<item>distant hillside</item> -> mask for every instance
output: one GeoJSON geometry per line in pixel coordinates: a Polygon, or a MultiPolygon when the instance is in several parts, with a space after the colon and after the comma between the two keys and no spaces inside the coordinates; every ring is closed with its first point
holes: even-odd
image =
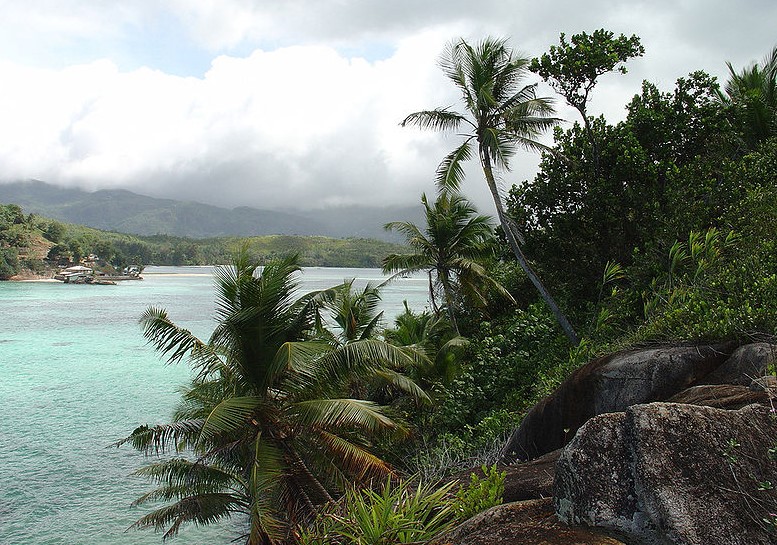
{"type": "Polygon", "coordinates": [[[80,225],[62,223],[39,214],[28,214],[17,204],[0,204],[0,281],[12,278],[50,277],[57,266],[81,262],[86,256],[97,256],[100,266],[106,268],[112,266],[119,270],[128,265],[215,265],[229,263],[237,250],[245,247],[261,264],[278,257],[296,254],[302,267],[360,267],[379,268],[387,255],[394,253],[405,253],[407,248],[390,242],[361,238],[332,238],[317,236],[268,235],[248,237],[226,237],[195,239],[164,235],[145,236],[105,231],[80,225]]]}
{"type": "Polygon", "coordinates": [[[373,208],[355,206],[315,211],[272,211],[243,207],[228,209],[195,202],[153,198],[124,190],[101,190],[93,192],[56,186],[39,181],[27,181],[0,185],[0,203],[13,203],[21,205],[26,211],[50,217],[64,222],[80,224],[100,229],[140,235],[163,234],[195,238],[234,236],[283,235],[304,235],[340,238],[353,237],[397,241],[397,236],[383,231],[383,225],[391,220],[422,222],[422,207],[403,208],[399,207],[373,208]]]}

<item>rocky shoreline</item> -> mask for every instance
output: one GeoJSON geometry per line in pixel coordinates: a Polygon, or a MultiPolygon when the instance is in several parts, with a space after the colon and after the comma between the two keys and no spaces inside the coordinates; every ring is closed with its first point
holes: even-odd
{"type": "Polygon", "coordinates": [[[739,346],[733,343],[654,348],[626,351],[592,361],[580,369],[530,411],[503,451],[502,468],[506,473],[504,503],[474,517],[435,543],[438,545],[777,545],[777,379],[773,376],[777,353],[777,344],[764,342],[739,346]]]}

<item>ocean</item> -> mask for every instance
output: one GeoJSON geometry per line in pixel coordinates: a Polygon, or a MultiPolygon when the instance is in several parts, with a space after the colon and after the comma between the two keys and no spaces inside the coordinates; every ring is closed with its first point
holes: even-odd
{"type": "MultiPolygon", "coordinates": [[[[57,282],[0,282],[0,504],[0,545],[141,545],[162,543],[160,532],[127,530],[149,507],[130,507],[133,500],[153,487],[150,482],[130,474],[149,460],[130,447],[114,448],[111,444],[128,435],[137,425],[167,422],[178,397],[178,387],[186,383],[191,373],[185,364],[168,366],[145,341],[137,319],[148,306],[164,307],[173,321],[206,340],[213,327],[214,295],[211,267],[147,267],[143,281],[126,281],[114,286],[68,285],[57,282]]],[[[405,299],[413,310],[422,310],[427,304],[427,280],[422,276],[396,280],[383,289],[382,305],[388,326],[402,310],[405,299]]],[[[305,268],[301,277],[303,291],[326,288],[355,277],[357,286],[385,279],[378,269],[305,268]]],[[[185,528],[172,543],[209,545],[229,542],[236,536],[227,528],[185,528]]]]}

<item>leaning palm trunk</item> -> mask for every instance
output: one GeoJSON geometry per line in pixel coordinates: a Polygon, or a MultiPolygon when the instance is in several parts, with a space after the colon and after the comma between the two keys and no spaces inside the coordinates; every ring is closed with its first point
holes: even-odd
{"type": "Polygon", "coordinates": [[[519,244],[517,234],[504,210],[493,173],[489,154],[481,148],[480,153],[484,174],[496,208],[499,220],[512,251],[519,264],[548,306],[569,340],[576,347],[579,343],[579,339],[575,331],[546,288],[527,261],[519,244]]]}
{"type": "Polygon", "coordinates": [[[518,146],[531,150],[548,149],[535,138],[557,122],[552,104],[548,99],[535,96],[535,85],[519,85],[530,61],[526,58],[514,56],[503,40],[488,37],[473,46],[462,39],[451,43],[442,56],[440,63],[446,75],[460,90],[468,115],[445,108],[415,112],[404,119],[402,125],[416,125],[427,129],[456,131],[466,139],[462,144],[446,156],[437,171],[437,184],[441,191],[458,191],[464,176],[461,163],[470,159],[473,151],[472,144],[476,139],[482,168],[506,237],[517,260],[549,307],[571,343],[577,345],[579,340],[571,325],[527,262],[518,242],[518,235],[505,212],[495,181],[493,167],[509,170],[509,160],[518,146]],[[469,132],[459,133],[461,125],[469,126],[469,132]]]}

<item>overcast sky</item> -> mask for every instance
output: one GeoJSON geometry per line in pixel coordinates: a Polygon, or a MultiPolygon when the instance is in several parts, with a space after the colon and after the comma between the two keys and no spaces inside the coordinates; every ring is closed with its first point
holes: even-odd
{"type": "MultiPolygon", "coordinates": [[[[762,59],[777,43],[777,1],[665,0],[620,2],[603,0],[548,2],[481,0],[137,0],[0,0],[0,181],[34,179],[87,189],[124,188],[148,195],[195,200],[223,206],[314,208],[340,204],[415,204],[423,191],[433,192],[434,169],[457,139],[398,125],[409,112],[440,106],[458,106],[458,95],[436,65],[444,44],[459,36],[474,41],[488,35],[508,38],[513,49],[535,57],[558,41],[558,35],[605,28],[641,38],[647,54],[629,63],[629,74],[602,77],[590,109],[614,122],[624,118],[624,106],[646,78],[669,92],[677,78],[701,68],[725,81],[727,60],[737,68],[762,59]]],[[[505,187],[533,176],[539,157],[528,153],[515,157],[512,171],[502,176],[505,187]]],[[[485,182],[472,167],[463,190],[488,213],[485,182]]],[[[574,121],[574,114],[562,107],[562,116],[574,121]]]]}

